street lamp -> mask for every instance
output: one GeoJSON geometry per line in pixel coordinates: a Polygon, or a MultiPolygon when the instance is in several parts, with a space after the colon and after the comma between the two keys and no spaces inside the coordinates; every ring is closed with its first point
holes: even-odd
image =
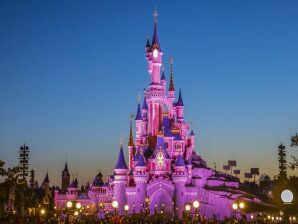
{"type": "Polygon", "coordinates": [[[200,204],[196,199],[193,203],[193,207],[195,208],[196,212],[196,216],[198,216],[198,209],[200,205],[200,204]]]}
{"type": "Polygon", "coordinates": [[[281,194],[281,200],[282,200],[284,204],[291,204],[293,200],[294,197],[292,192],[291,191],[286,189],[287,190],[283,190],[281,194]]]}
{"type": "Polygon", "coordinates": [[[41,215],[45,215],[46,212],[45,209],[41,209],[40,212],[41,215]]]}
{"type": "Polygon", "coordinates": [[[118,203],[115,199],[112,203],[112,206],[114,209],[115,216],[116,215],[118,206],[118,203]]]}
{"type": "Polygon", "coordinates": [[[68,201],[66,205],[67,205],[67,208],[71,208],[73,205],[74,204],[70,201],[68,201]]]}
{"type": "Polygon", "coordinates": [[[81,208],[81,203],[79,202],[77,203],[76,204],[76,208],[79,209],[81,208]]]}
{"type": "Polygon", "coordinates": [[[186,204],[185,206],[186,216],[188,219],[188,215],[191,208],[189,204],[186,204]]]}
{"type": "Polygon", "coordinates": [[[124,207],[124,209],[127,216],[129,208],[129,207],[130,206],[126,204],[124,207]]]}

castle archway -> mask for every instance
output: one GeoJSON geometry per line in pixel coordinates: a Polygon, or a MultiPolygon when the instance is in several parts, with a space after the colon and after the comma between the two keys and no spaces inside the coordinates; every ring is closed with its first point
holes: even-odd
{"type": "Polygon", "coordinates": [[[172,201],[172,197],[163,189],[157,189],[150,197],[150,203],[149,207],[150,209],[150,213],[153,214],[156,212],[160,213],[160,212],[162,209],[164,213],[172,213],[172,206],[173,208],[172,201]]]}

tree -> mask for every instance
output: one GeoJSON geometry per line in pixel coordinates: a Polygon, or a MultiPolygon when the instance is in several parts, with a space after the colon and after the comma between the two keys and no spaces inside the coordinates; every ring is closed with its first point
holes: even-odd
{"type": "Polygon", "coordinates": [[[29,179],[30,188],[33,190],[35,186],[35,172],[32,168],[30,171],[30,181],[29,179]]]}
{"type": "MultiPolygon", "coordinates": [[[[294,170],[298,168],[298,158],[292,155],[291,156],[291,157],[293,161],[292,162],[291,161],[289,166],[290,168],[290,169],[294,170]]],[[[291,136],[291,147],[298,147],[298,135],[297,133],[293,136],[291,136]]]]}
{"type": "Polygon", "coordinates": [[[286,180],[287,178],[287,170],[286,153],[285,146],[281,143],[278,147],[278,154],[279,170],[279,179],[282,180],[286,180]]]}
{"type": "Polygon", "coordinates": [[[19,159],[20,167],[22,172],[22,176],[21,180],[24,182],[26,182],[26,177],[28,176],[29,166],[29,153],[30,151],[28,146],[24,144],[24,145],[20,147],[19,154],[19,159]]]}

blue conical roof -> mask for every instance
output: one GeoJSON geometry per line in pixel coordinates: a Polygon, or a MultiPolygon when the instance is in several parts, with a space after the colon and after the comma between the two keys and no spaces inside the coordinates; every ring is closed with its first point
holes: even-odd
{"type": "Polygon", "coordinates": [[[176,106],[184,106],[183,99],[182,100],[181,88],[179,91],[179,95],[178,102],[177,100],[176,106]]]}
{"type": "Polygon", "coordinates": [[[179,155],[176,161],[175,166],[185,166],[185,163],[181,155],[179,155]]]}
{"type": "Polygon", "coordinates": [[[148,107],[147,102],[145,97],[144,96],[143,102],[142,109],[144,109],[148,110],[148,107]]]}
{"type": "Polygon", "coordinates": [[[154,31],[152,41],[151,48],[153,48],[151,49],[156,48],[161,51],[160,44],[159,45],[159,40],[157,30],[157,20],[155,16],[154,27],[154,31]]]}
{"type": "Polygon", "coordinates": [[[135,119],[136,120],[143,120],[142,114],[141,110],[140,103],[138,103],[138,107],[137,112],[135,119]]]}
{"type": "Polygon", "coordinates": [[[116,165],[115,164],[115,169],[128,169],[126,164],[124,156],[122,144],[119,152],[119,154],[118,159],[116,165]]]}
{"type": "Polygon", "coordinates": [[[146,48],[150,48],[150,44],[149,37],[147,37],[146,48]]]}
{"type": "Polygon", "coordinates": [[[163,69],[161,80],[165,80],[165,74],[163,69]]]}
{"type": "Polygon", "coordinates": [[[146,164],[145,159],[143,155],[139,155],[138,158],[136,166],[146,166],[146,164]]]}
{"type": "Polygon", "coordinates": [[[193,130],[192,129],[190,135],[193,136],[195,135],[193,130]]]}

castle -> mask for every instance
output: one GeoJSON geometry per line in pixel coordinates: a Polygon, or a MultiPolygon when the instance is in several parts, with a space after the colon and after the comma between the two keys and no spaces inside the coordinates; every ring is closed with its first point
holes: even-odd
{"type": "Polygon", "coordinates": [[[184,104],[181,90],[178,91],[174,83],[172,58],[170,59],[169,84],[167,85],[163,63],[163,52],[159,40],[157,26],[157,13],[154,17],[154,28],[152,41],[146,40],[145,52],[150,78],[150,83],[144,91],[144,96],[142,102],[139,101],[135,118],[135,138],[133,134],[133,123],[130,121],[130,131],[128,145],[128,165],[124,156],[124,146],[121,144],[113,175],[111,175],[105,183],[101,172],[95,177],[93,183],[88,185],[83,189],[79,189],[76,178],[71,183],[67,163],[62,173],[62,186],[61,190],[56,189],[54,193],[54,201],[57,209],[64,209],[68,201],[80,202],[87,213],[97,214],[99,218],[113,212],[112,201],[118,201],[117,213],[122,215],[126,212],[130,214],[144,212],[152,213],[161,212],[177,216],[181,218],[187,204],[191,205],[190,213],[199,212],[201,216],[221,218],[233,216],[232,204],[238,200],[257,200],[253,198],[246,198],[244,193],[239,188],[239,179],[209,168],[206,163],[196,152],[195,134],[184,116],[184,104]],[[192,205],[195,200],[201,203],[197,212],[192,205]],[[125,204],[127,209],[127,211],[124,210],[125,204]]]}

